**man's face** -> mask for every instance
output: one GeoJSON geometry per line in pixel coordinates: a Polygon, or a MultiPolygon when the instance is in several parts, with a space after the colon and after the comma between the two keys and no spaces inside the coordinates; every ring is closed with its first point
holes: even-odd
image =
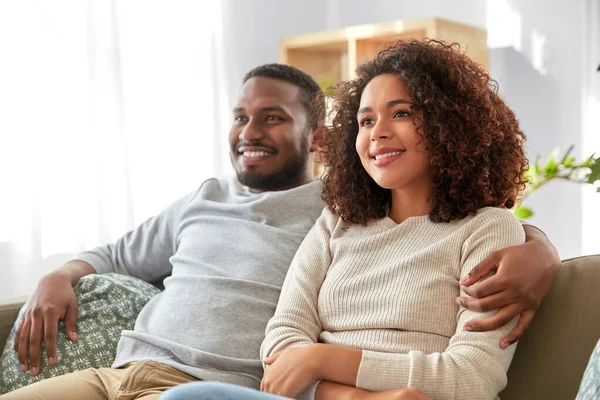
{"type": "Polygon", "coordinates": [[[309,142],[311,133],[308,124],[307,111],[299,100],[300,88],[284,80],[262,77],[255,77],[250,79],[242,86],[237,103],[233,111],[233,123],[229,137],[231,159],[240,183],[258,191],[271,191],[288,189],[306,183],[312,179],[311,169],[308,165],[309,142]]]}

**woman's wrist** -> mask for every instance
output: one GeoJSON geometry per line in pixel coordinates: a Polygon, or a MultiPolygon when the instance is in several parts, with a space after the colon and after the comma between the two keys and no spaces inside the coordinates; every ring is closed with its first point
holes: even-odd
{"type": "Polygon", "coordinates": [[[311,354],[311,370],[315,379],[326,380],[352,386],[356,386],[356,379],[362,356],[362,351],[354,349],[320,343],[311,345],[312,356],[311,354]]]}
{"type": "Polygon", "coordinates": [[[327,357],[328,350],[328,346],[320,343],[316,343],[309,346],[311,353],[311,360],[310,370],[314,377],[318,380],[323,379],[323,375],[325,374],[324,368],[326,363],[325,361],[327,357]]]}

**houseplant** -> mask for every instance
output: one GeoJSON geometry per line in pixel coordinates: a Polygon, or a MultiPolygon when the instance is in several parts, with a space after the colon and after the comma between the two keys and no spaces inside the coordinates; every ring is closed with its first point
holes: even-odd
{"type": "Polygon", "coordinates": [[[521,193],[518,206],[513,209],[514,215],[520,219],[526,219],[531,217],[534,213],[532,209],[523,205],[523,202],[543,186],[554,180],[565,180],[575,183],[597,185],[597,190],[600,194],[600,157],[597,157],[593,154],[581,162],[577,162],[576,158],[570,155],[574,147],[572,145],[559,160],[557,150],[553,151],[542,165],[538,156],[534,164],[530,165],[526,175],[528,182],[526,189],[521,193]]]}

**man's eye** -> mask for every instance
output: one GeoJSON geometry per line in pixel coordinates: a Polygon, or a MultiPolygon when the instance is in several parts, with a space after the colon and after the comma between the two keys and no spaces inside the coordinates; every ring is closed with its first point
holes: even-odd
{"type": "Polygon", "coordinates": [[[267,121],[280,121],[283,119],[278,116],[274,115],[268,115],[266,118],[267,121]]]}
{"type": "Polygon", "coordinates": [[[235,116],[234,119],[235,122],[243,122],[247,121],[247,117],[243,116],[235,116]]]}
{"type": "Polygon", "coordinates": [[[374,123],[373,119],[369,118],[364,118],[360,120],[359,123],[360,126],[365,126],[370,125],[374,123]]]}

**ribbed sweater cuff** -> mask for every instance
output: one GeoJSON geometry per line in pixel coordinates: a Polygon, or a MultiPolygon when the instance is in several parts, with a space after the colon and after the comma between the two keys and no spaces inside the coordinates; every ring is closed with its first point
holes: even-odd
{"type": "Polygon", "coordinates": [[[363,350],[362,357],[357,376],[356,387],[371,391],[385,391],[389,389],[389,382],[394,382],[396,387],[406,387],[408,383],[410,371],[409,355],[405,354],[388,354],[363,350]]]}

